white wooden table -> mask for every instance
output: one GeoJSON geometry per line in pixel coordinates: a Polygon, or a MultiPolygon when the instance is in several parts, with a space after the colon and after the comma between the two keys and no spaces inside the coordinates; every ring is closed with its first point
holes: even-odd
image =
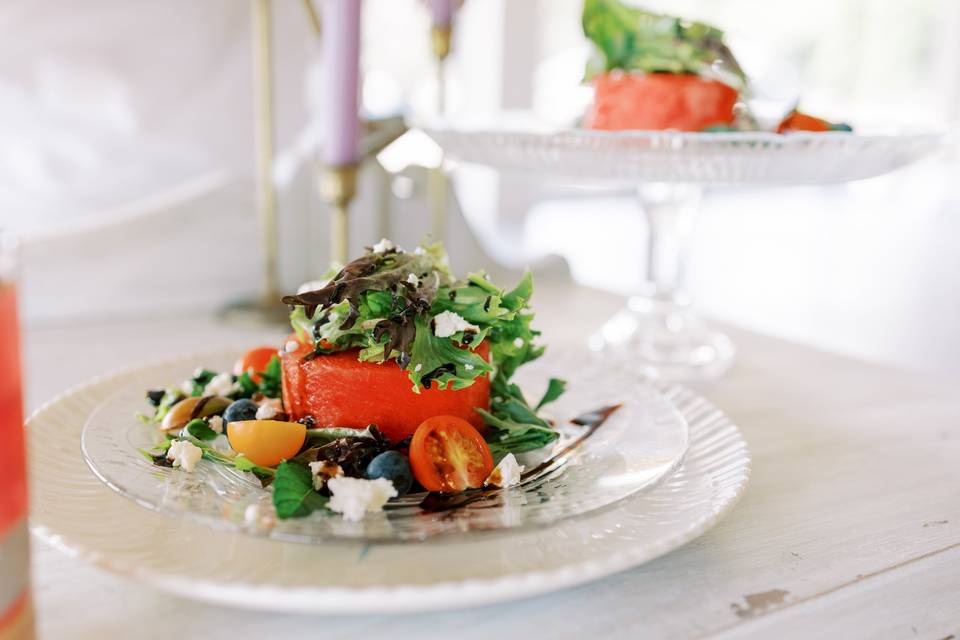
{"type": "MultiPolygon", "coordinates": [[[[649,564],[581,588],[493,607],[425,615],[319,619],[228,610],[170,596],[98,571],[35,541],[34,590],[41,638],[254,638],[293,637],[487,640],[512,637],[595,638],[811,637],[945,639],[960,635],[960,395],[957,382],[884,368],[745,332],[731,332],[739,348],[739,361],[728,377],[699,389],[732,417],[749,441],[754,459],[753,480],[744,500],[719,526],[691,544],[649,564]]],[[[208,317],[194,317],[33,328],[25,332],[28,404],[33,407],[58,392],[106,370],[177,352],[229,344],[251,344],[280,335],[220,326],[208,317]]],[[[618,299],[582,289],[538,287],[537,306],[548,343],[579,339],[618,307],[618,299]]]]}

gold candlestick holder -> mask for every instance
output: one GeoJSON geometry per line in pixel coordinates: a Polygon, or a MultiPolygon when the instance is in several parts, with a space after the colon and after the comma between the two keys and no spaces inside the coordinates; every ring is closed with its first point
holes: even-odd
{"type": "Polygon", "coordinates": [[[278,267],[278,254],[276,194],[272,176],[274,148],[272,44],[271,0],[251,0],[252,31],[252,50],[254,79],[255,133],[257,157],[257,205],[262,241],[263,277],[260,295],[256,299],[237,301],[220,310],[221,317],[228,321],[245,324],[262,325],[278,324],[287,321],[289,311],[280,301],[278,267]]]}
{"type": "MultiPolygon", "coordinates": [[[[443,172],[442,163],[428,172],[428,189],[429,207],[431,219],[431,233],[433,238],[438,241],[445,241],[447,232],[447,215],[448,193],[446,177],[443,172]]],[[[437,115],[442,116],[445,111],[446,84],[445,79],[445,62],[451,50],[452,30],[450,25],[436,26],[431,27],[431,41],[433,53],[436,59],[437,77],[437,115]]]]}
{"type": "Polygon", "coordinates": [[[349,255],[349,205],[356,193],[357,175],[358,165],[327,166],[319,175],[319,194],[322,200],[330,207],[330,258],[332,262],[343,265],[347,263],[349,255]]]}

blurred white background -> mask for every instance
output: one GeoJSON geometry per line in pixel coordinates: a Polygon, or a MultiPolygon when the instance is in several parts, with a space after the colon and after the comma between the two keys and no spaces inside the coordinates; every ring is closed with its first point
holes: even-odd
{"type": "MultiPolygon", "coordinates": [[[[70,5],[56,0],[9,0],[0,7],[0,224],[25,235],[23,286],[27,319],[37,325],[155,314],[206,313],[256,288],[259,264],[254,198],[249,4],[232,0],[88,0],[70,5]]],[[[958,163],[955,151],[888,176],[845,186],[761,190],[713,190],[706,196],[694,248],[689,285],[707,313],[737,324],[858,356],[913,367],[960,373],[960,281],[958,163]]],[[[651,0],[643,6],[718,23],[753,60],[794,81],[805,109],[860,126],[950,127],[960,116],[960,2],[949,0],[810,0],[801,5],[783,0],[651,0]]],[[[476,265],[485,253],[506,267],[543,264],[551,255],[563,256],[577,282],[625,293],[641,284],[646,230],[630,193],[581,190],[556,182],[459,166],[453,173],[459,207],[450,231],[456,266],[476,265]]],[[[467,0],[457,20],[453,54],[449,60],[447,105],[460,116],[506,109],[533,109],[556,118],[574,115],[584,90],[578,87],[584,46],[579,24],[580,0],[467,0]]],[[[325,99],[316,92],[319,46],[298,1],[275,0],[276,101],[283,282],[290,288],[325,268],[327,219],[314,194],[316,134],[312,124],[325,99]]],[[[417,0],[365,0],[363,35],[364,103],[371,115],[428,112],[435,100],[435,72],[428,41],[429,16],[417,0]]],[[[402,243],[415,244],[428,228],[423,170],[408,167],[399,178],[370,165],[364,173],[352,220],[354,251],[390,232],[402,243]]]]}

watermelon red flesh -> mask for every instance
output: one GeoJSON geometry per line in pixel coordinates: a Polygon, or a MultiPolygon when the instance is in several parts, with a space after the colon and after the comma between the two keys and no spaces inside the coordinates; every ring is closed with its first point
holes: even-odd
{"type": "MultiPolygon", "coordinates": [[[[358,350],[353,350],[318,356],[310,360],[302,359],[312,351],[311,346],[302,343],[296,351],[281,353],[283,406],[293,421],[311,415],[319,427],[335,426],[362,429],[373,423],[392,441],[396,442],[412,435],[421,422],[435,415],[457,416],[483,431],[484,423],[476,408],[489,409],[489,377],[480,377],[469,387],[457,391],[433,388],[415,393],[407,372],[401,370],[394,360],[381,364],[358,361],[358,350]]],[[[487,359],[490,351],[484,342],[475,351],[487,359]]]]}
{"type": "Polygon", "coordinates": [[[726,84],[692,75],[662,73],[638,74],[616,71],[594,77],[595,94],[594,102],[584,121],[586,128],[609,130],[662,130],[699,131],[711,126],[730,125],[734,122],[734,107],[738,99],[738,92],[726,84]]]}

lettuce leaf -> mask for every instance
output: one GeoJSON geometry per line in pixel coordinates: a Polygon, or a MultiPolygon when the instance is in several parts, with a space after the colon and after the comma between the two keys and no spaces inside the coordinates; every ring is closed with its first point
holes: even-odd
{"type": "Polygon", "coordinates": [[[724,41],[724,32],[711,25],[653,13],[625,5],[618,0],[585,0],[582,15],[583,32],[596,46],[596,56],[588,63],[585,80],[598,74],[616,69],[649,73],[658,72],[716,75],[715,63],[720,61],[722,72],[731,77],[722,79],[730,84],[741,88],[746,85],[746,76],[724,41]]]}

